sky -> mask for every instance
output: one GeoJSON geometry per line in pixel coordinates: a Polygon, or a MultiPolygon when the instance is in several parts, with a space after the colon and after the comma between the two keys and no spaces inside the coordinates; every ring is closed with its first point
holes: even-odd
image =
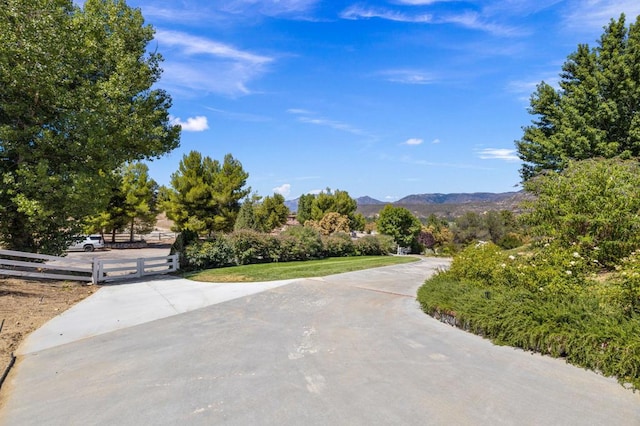
{"type": "Polygon", "coordinates": [[[140,8],[145,19],[157,31],[150,48],[163,54],[163,75],[158,85],[172,95],[171,119],[182,126],[181,146],[162,158],[149,163],[150,174],[159,184],[168,185],[184,154],[194,150],[221,162],[227,152],[242,163],[252,190],[262,196],[279,193],[290,199],[329,188],[347,191],[353,197],[369,196],[389,203],[410,194],[469,192],[504,192],[520,190],[519,162],[514,143],[533,118],[527,111],[530,96],[541,81],[556,85],[562,64],[581,42],[595,46],[604,25],[624,12],[630,22],[640,13],[640,0],[382,0],[128,0],[130,6],[140,8]]]}

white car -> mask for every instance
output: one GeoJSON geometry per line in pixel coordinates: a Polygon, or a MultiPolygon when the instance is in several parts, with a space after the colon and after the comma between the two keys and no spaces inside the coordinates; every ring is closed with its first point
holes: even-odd
{"type": "Polygon", "coordinates": [[[96,249],[100,249],[104,248],[104,241],[101,235],[88,235],[90,236],[85,236],[67,249],[67,251],[75,251],[79,250],[87,252],[92,252],[96,249]]]}

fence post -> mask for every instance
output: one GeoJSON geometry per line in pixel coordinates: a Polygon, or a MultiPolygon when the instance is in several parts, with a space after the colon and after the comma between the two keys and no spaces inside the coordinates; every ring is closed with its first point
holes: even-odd
{"type": "Polygon", "coordinates": [[[92,265],[92,272],[91,283],[95,285],[99,283],[99,261],[95,258],[93,258],[91,263],[92,265]]]}
{"type": "Polygon", "coordinates": [[[139,278],[144,276],[144,267],[145,259],[143,258],[138,258],[136,261],[136,272],[138,273],[135,275],[139,278]]]}

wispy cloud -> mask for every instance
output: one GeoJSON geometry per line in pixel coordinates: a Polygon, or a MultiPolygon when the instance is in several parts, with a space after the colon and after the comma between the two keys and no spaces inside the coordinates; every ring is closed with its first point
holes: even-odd
{"type": "Polygon", "coordinates": [[[506,161],[511,162],[520,161],[515,149],[491,148],[486,148],[478,151],[478,155],[480,159],[486,159],[493,160],[493,159],[506,161]]]}
{"type": "Polygon", "coordinates": [[[364,7],[356,5],[344,10],[340,15],[341,18],[351,20],[355,20],[376,18],[393,21],[412,23],[431,23],[434,17],[430,14],[413,14],[382,8],[364,7]]]}
{"type": "Polygon", "coordinates": [[[420,145],[424,142],[424,140],[419,138],[410,138],[403,143],[403,145],[415,146],[420,145]]]}
{"type": "Polygon", "coordinates": [[[279,186],[272,189],[275,193],[283,195],[284,197],[288,197],[290,195],[291,191],[291,185],[287,183],[284,184],[279,186]]]}
{"type": "Polygon", "coordinates": [[[320,0],[218,0],[215,3],[225,10],[231,13],[243,15],[258,13],[267,16],[279,16],[296,15],[309,12],[318,4],[320,0]]]}
{"type": "Polygon", "coordinates": [[[232,120],[248,122],[267,122],[272,120],[272,118],[262,115],[240,112],[236,112],[228,111],[210,107],[206,107],[206,109],[215,113],[222,117],[232,120]]]}
{"type": "Polygon", "coordinates": [[[407,70],[398,69],[394,70],[389,70],[381,71],[377,73],[388,81],[396,83],[421,85],[430,84],[436,81],[437,79],[435,75],[426,71],[416,70],[407,70]]]}
{"type": "Polygon", "coordinates": [[[437,138],[435,139],[430,143],[435,144],[440,144],[441,142],[441,140],[437,138]]]}
{"type": "Polygon", "coordinates": [[[371,136],[367,132],[348,124],[342,122],[316,116],[313,112],[302,109],[297,109],[288,109],[287,112],[298,117],[296,118],[299,122],[326,127],[360,136],[371,136]]]}
{"type": "Polygon", "coordinates": [[[203,92],[223,94],[232,96],[251,93],[247,86],[248,83],[265,73],[267,65],[274,60],[269,57],[241,50],[230,45],[205,38],[176,31],[159,30],[156,34],[156,39],[163,50],[172,49],[172,60],[164,63],[163,84],[177,87],[179,91],[191,92],[197,95],[203,92]]]}
{"type": "MultiPolygon", "coordinates": [[[[487,20],[486,16],[476,12],[470,11],[461,13],[443,14],[436,15],[429,13],[421,13],[409,11],[401,11],[388,8],[374,7],[365,7],[358,5],[347,7],[339,16],[343,19],[355,20],[370,19],[374,18],[399,22],[423,24],[454,24],[468,29],[486,32],[500,36],[507,36],[522,35],[522,31],[514,27],[504,25],[487,20]]],[[[435,2],[415,2],[403,4],[417,5],[421,6],[431,4],[435,2]]]]}
{"type": "Polygon", "coordinates": [[[194,117],[190,117],[185,121],[184,121],[177,117],[174,118],[170,121],[175,125],[180,125],[183,131],[192,132],[201,132],[205,130],[209,129],[207,117],[203,116],[198,116],[194,117]]]}
{"type": "Polygon", "coordinates": [[[633,19],[640,14],[640,2],[637,0],[576,0],[568,2],[567,11],[565,18],[568,28],[580,30],[598,30],[609,23],[610,19],[617,19],[621,13],[625,13],[627,20],[633,19]]]}

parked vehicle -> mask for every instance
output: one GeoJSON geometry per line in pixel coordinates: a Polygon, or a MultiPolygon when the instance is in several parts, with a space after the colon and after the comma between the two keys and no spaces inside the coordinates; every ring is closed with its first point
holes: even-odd
{"type": "Polygon", "coordinates": [[[78,238],[82,238],[68,248],[67,251],[79,251],[92,252],[97,249],[101,249],[104,248],[104,241],[101,235],[90,235],[88,236],[83,236],[78,238]]]}

